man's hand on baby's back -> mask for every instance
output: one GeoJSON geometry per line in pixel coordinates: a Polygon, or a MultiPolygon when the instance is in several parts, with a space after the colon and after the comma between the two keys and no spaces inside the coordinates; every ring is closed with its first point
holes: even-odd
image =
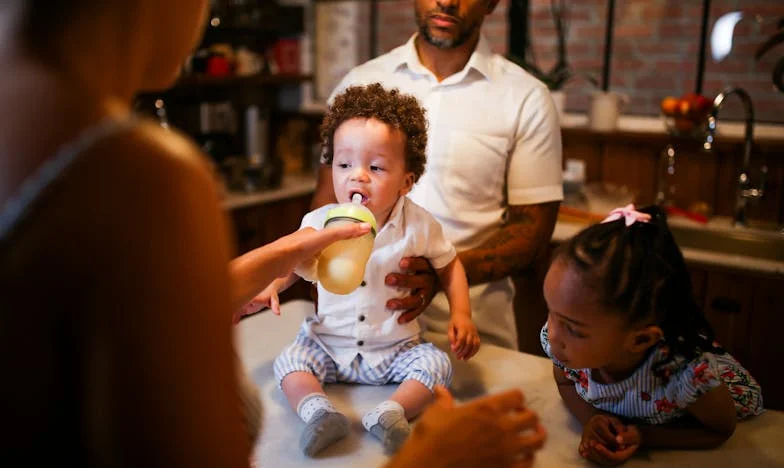
{"type": "Polygon", "coordinates": [[[405,324],[417,318],[431,302],[439,287],[438,277],[428,260],[422,257],[406,257],[400,261],[399,266],[402,271],[390,273],[385,277],[385,284],[394,287],[411,289],[411,294],[406,297],[387,300],[386,308],[394,311],[405,310],[398,320],[399,324],[405,324]]]}

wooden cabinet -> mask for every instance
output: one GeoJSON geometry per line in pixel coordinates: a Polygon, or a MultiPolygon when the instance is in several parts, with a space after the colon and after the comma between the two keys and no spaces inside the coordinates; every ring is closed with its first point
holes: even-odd
{"type": "MultiPolygon", "coordinates": [[[[309,210],[311,194],[304,195],[234,210],[230,214],[233,225],[238,255],[274,241],[282,236],[292,233],[298,229],[302,218],[309,210]]],[[[310,286],[307,282],[300,280],[280,296],[282,302],[295,299],[310,299],[310,286]]]]}
{"type": "MultiPolygon", "coordinates": [[[[719,136],[713,152],[703,152],[702,142],[694,139],[672,137],[665,134],[643,133],[625,131],[597,132],[584,128],[563,128],[563,159],[578,159],[586,162],[586,182],[602,181],[627,186],[637,193],[636,203],[642,205],[653,203],[656,195],[659,158],[664,148],[668,145],[675,147],[675,172],[670,179],[676,189],[670,198],[678,207],[687,208],[697,202],[707,204],[715,215],[732,216],[734,208],[736,180],[740,171],[743,151],[743,142],[740,138],[719,136]]],[[[760,180],[759,168],[764,165],[768,167],[766,193],[762,199],[750,204],[748,212],[749,219],[784,224],[784,144],[781,140],[756,138],[751,160],[751,184],[756,187],[760,180]]]]}
{"type": "Polygon", "coordinates": [[[784,409],[784,380],[776,365],[784,359],[784,345],[781,341],[780,332],[784,326],[784,317],[781,313],[784,309],[784,278],[779,278],[699,266],[690,265],[690,270],[695,281],[695,294],[716,334],[717,339],[757,380],[762,387],[766,408],[784,409]]]}
{"type": "Polygon", "coordinates": [[[748,368],[761,385],[766,407],[780,410],[784,409],[784,375],[779,367],[784,360],[784,344],[782,340],[782,330],[784,330],[784,279],[759,278],[754,281],[753,295],[751,297],[751,317],[747,344],[748,368]]]}

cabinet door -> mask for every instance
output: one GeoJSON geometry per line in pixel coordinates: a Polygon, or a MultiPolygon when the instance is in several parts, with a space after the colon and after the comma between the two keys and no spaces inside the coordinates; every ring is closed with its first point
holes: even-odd
{"type": "MultiPolygon", "coordinates": [[[[311,195],[307,194],[303,196],[281,200],[233,211],[231,215],[237,246],[237,256],[271,242],[298,229],[302,218],[308,212],[311,195]]],[[[294,299],[311,299],[310,284],[302,279],[280,295],[281,303],[294,299]]]]}
{"type": "Polygon", "coordinates": [[[784,331],[784,280],[762,278],[755,280],[755,287],[753,299],[753,314],[751,318],[751,338],[749,342],[749,356],[748,369],[762,387],[765,407],[771,409],[784,410],[784,375],[778,367],[784,360],[784,345],[781,340],[784,331]]]}
{"type": "Polygon", "coordinates": [[[752,303],[754,279],[746,275],[716,271],[708,271],[706,276],[704,309],[707,319],[713,327],[718,341],[740,362],[745,366],[750,362],[749,347],[750,320],[752,303]]]}

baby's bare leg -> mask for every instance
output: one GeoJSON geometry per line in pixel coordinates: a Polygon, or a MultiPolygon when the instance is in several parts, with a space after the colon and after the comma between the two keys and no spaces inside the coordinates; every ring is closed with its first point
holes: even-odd
{"type": "Polygon", "coordinates": [[[305,372],[292,372],[283,378],[281,385],[289,403],[306,424],[300,439],[300,447],[306,455],[312,456],[348,435],[349,429],[348,419],[334,407],[327,397],[318,379],[312,374],[305,372]]]}
{"type": "Polygon", "coordinates": [[[390,398],[390,400],[394,401],[404,408],[406,420],[411,420],[420,414],[433,399],[433,393],[424,385],[418,381],[414,380],[405,380],[400,385],[390,398]]]}
{"type": "Polygon", "coordinates": [[[308,372],[292,372],[284,377],[281,383],[281,387],[287,398],[288,402],[292,409],[297,410],[299,404],[303,398],[311,394],[316,393],[324,394],[323,388],[318,379],[312,374],[308,372]]]}

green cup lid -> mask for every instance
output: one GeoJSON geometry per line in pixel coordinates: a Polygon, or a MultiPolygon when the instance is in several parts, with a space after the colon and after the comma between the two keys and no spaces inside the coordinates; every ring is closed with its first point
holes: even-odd
{"type": "Polygon", "coordinates": [[[359,204],[351,203],[344,203],[333,208],[328,211],[324,225],[326,227],[330,222],[341,219],[352,220],[359,222],[365,222],[371,224],[371,232],[375,237],[377,229],[377,224],[375,218],[369,209],[359,204]]]}

